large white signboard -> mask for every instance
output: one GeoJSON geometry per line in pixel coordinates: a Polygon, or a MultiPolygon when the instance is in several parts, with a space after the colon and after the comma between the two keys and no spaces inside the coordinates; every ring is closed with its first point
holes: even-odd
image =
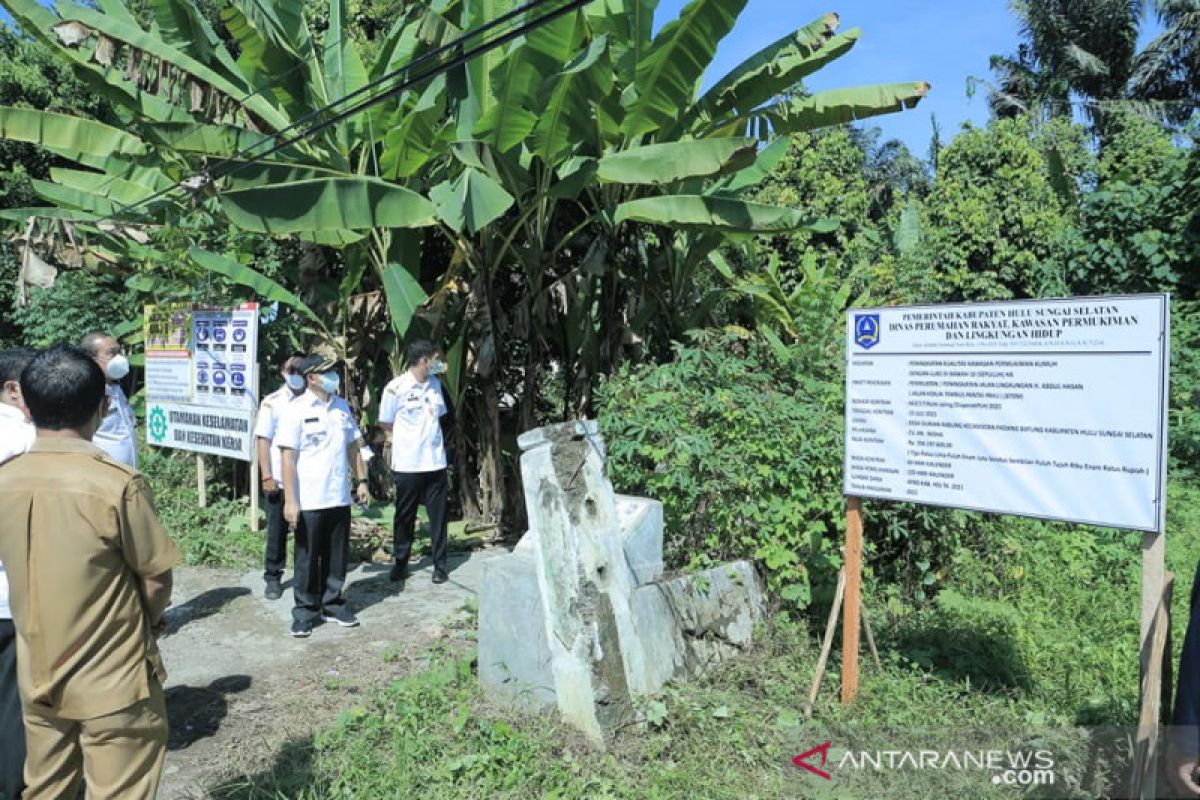
{"type": "Polygon", "coordinates": [[[147,441],[151,444],[251,461],[253,450],[253,424],[257,406],[257,351],[258,305],[245,304],[232,309],[216,309],[177,304],[145,307],[147,441]]]}
{"type": "Polygon", "coordinates": [[[844,490],[847,495],[921,503],[1151,531],[1164,530],[1170,299],[1165,295],[1126,296],[851,310],[848,314],[848,345],[844,490]]]}

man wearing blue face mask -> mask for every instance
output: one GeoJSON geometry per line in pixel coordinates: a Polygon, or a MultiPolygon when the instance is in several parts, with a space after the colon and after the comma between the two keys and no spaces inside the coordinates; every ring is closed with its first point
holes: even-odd
{"type": "Polygon", "coordinates": [[[261,477],[261,483],[267,517],[267,527],[264,566],[265,597],[270,600],[279,599],[282,593],[281,583],[286,557],[286,546],[289,527],[283,516],[284,494],[282,479],[282,454],[274,439],[279,422],[286,408],[305,394],[307,380],[299,371],[299,365],[306,355],[294,350],[286,358],[280,371],[285,384],[262,400],[254,431],[261,477]]]}
{"type": "Polygon", "coordinates": [[[408,370],[387,385],[381,399],[379,422],[383,429],[392,433],[392,467],[396,488],[396,508],[394,520],[393,543],[394,564],[390,576],[391,581],[400,582],[407,580],[417,509],[423,503],[429,516],[434,584],[447,582],[447,458],[441,423],[449,410],[438,375],[444,373],[446,366],[440,350],[427,340],[415,340],[407,349],[408,370]]]}
{"type": "Polygon", "coordinates": [[[292,636],[306,639],[318,621],[330,621],[344,627],[356,627],[360,622],[346,607],[344,592],[348,560],[352,472],[358,501],[365,504],[369,499],[366,468],[360,449],[362,436],[348,403],[336,394],[339,389],[338,358],[331,350],[320,348],[297,364],[298,371],[307,379],[307,392],[285,408],[274,437],[281,450],[284,499],[284,518],[294,529],[294,599],[292,636]]]}
{"type": "Polygon", "coordinates": [[[113,459],[128,466],[137,468],[136,419],[126,396],[119,383],[129,373],[130,365],[116,339],[106,332],[98,331],[87,334],[81,341],[80,346],[89,353],[104,373],[106,380],[106,395],[108,399],[108,410],[99,428],[91,441],[113,459]]]}

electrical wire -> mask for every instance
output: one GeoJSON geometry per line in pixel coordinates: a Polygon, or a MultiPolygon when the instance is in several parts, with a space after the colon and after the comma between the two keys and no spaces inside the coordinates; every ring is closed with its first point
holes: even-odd
{"type": "MultiPolygon", "coordinates": [[[[475,38],[554,0],[533,0],[508,12],[493,20],[467,32],[455,40],[428,51],[412,61],[323,107],[310,112],[279,131],[274,132],[273,136],[278,137],[283,135],[343,104],[350,101],[428,61],[432,60],[445,53],[460,48],[465,41],[475,38]]],[[[219,162],[213,169],[213,172],[225,163],[237,160],[263,143],[259,142],[248,146],[219,162]]],[[[571,0],[570,6],[578,7],[591,0],[571,0]]],[[[494,45],[503,44],[507,39],[494,45]]]]}
{"type": "Polygon", "coordinates": [[[527,12],[549,3],[554,0],[534,0],[466,33],[456,39],[430,51],[338,100],[314,111],[277,133],[276,137],[326,113],[348,101],[411,71],[415,67],[448,52],[460,51],[458,55],[448,61],[438,63],[429,69],[365,99],[346,110],[274,145],[266,151],[252,155],[246,160],[239,159],[269,140],[265,139],[224,159],[205,172],[180,181],[131,204],[122,206],[118,213],[126,214],[180,188],[196,190],[244,169],[331,126],[343,121],[397,94],[464,64],[476,57],[533,31],[554,19],[587,5],[591,0],[570,0],[565,4],[492,39],[488,39],[470,49],[462,49],[465,43],[527,12]],[[222,171],[222,167],[233,162],[237,162],[232,168],[222,171]]]}
{"type": "MultiPolygon", "coordinates": [[[[278,87],[298,70],[309,65],[304,61],[299,61],[270,81],[262,85],[235,102],[237,106],[242,107],[249,101],[269,90],[278,87]]],[[[327,52],[334,47],[338,47],[347,41],[354,32],[348,27],[339,38],[333,42],[323,41],[320,50],[320,56],[322,60],[327,52]]],[[[106,181],[90,192],[95,195],[99,195],[110,185],[122,176],[114,174],[106,181]]],[[[162,145],[171,149],[190,134],[185,132],[162,145]]],[[[182,182],[175,184],[172,188],[177,188],[182,182]]],[[[167,119],[164,123],[171,123],[167,119]]]]}

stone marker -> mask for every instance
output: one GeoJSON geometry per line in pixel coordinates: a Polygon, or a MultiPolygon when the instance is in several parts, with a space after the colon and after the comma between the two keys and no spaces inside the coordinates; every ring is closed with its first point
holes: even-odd
{"type": "Polygon", "coordinates": [[[580,421],[538,428],[520,436],[522,478],[530,528],[511,554],[487,562],[480,589],[478,650],[480,681],[492,696],[507,698],[531,710],[556,705],[563,717],[601,747],[617,728],[634,719],[633,698],[657,693],[667,680],[693,678],[710,665],[744,648],[764,611],[764,594],[752,564],[743,561],[716,567],[700,574],[663,579],[663,514],[659,501],[615,495],[605,473],[605,448],[595,421],[580,421]]]}

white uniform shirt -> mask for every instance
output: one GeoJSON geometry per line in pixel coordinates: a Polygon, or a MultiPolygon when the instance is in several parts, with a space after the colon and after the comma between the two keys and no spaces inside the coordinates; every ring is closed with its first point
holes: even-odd
{"type": "Polygon", "coordinates": [[[271,477],[282,485],[282,453],[275,439],[280,421],[287,406],[299,398],[303,397],[305,393],[295,394],[285,385],[263,399],[256,420],[254,437],[267,439],[270,443],[270,461],[271,477]]]}
{"type": "MultiPolygon", "coordinates": [[[[5,403],[0,403],[0,464],[29,450],[36,437],[36,429],[21,410],[5,403]]],[[[6,572],[2,562],[0,562],[0,619],[12,619],[9,601],[9,592],[6,572]]]]}
{"type": "Polygon", "coordinates": [[[281,447],[295,449],[297,454],[298,505],[303,512],[351,505],[350,487],[351,467],[347,454],[347,446],[363,437],[346,401],[339,396],[332,396],[326,404],[311,390],[287,405],[277,425],[274,441],[281,447]]]}
{"type": "Polygon", "coordinates": [[[16,456],[27,452],[32,445],[36,437],[36,428],[20,409],[5,403],[0,403],[0,464],[16,456]]]}
{"type": "Polygon", "coordinates": [[[121,387],[116,384],[106,384],[106,394],[109,399],[108,412],[93,437],[92,442],[114,460],[132,467],[137,468],[136,427],[136,418],[121,387]]]}
{"type": "Polygon", "coordinates": [[[439,379],[432,375],[423,383],[418,383],[409,370],[386,385],[381,400],[379,422],[393,425],[392,454],[392,470],[403,473],[429,472],[443,469],[448,465],[439,419],[448,411],[439,379]]]}

